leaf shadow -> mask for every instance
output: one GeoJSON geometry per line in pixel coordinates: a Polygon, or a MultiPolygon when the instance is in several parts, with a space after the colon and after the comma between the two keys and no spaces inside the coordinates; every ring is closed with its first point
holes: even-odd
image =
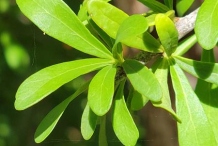
{"type": "Polygon", "coordinates": [[[194,69],[199,77],[199,78],[204,79],[208,78],[211,74],[213,71],[215,65],[214,63],[204,62],[199,63],[199,62],[194,61],[193,64],[194,69]]]}

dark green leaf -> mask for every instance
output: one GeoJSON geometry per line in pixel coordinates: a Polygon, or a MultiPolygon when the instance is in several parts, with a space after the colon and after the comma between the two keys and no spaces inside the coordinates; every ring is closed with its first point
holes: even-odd
{"type": "Polygon", "coordinates": [[[158,81],[152,72],[145,66],[138,62],[134,60],[126,60],[122,65],[127,76],[135,90],[137,91],[151,100],[151,101],[158,102],[161,100],[162,94],[161,87],[158,81]]]}
{"type": "Polygon", "coordinates": [[[145,106],[145,105],[149,100],[149,99],[141,94],[135,90],[133,88],[133,90],[129,98],[131,98],[130,105],[131,110],[139,110],[145,106]]]}
{"type": "Polygon", "coordinates": [[[153,11],[161,13],[164,13],[170,10],[168,7],[161,3],[155,0],[137,0],[140,2],[152,9],[153,11]]]}
{"type": "Polygon", "coordinates": [[[196,146],[217,145],[210,123],[198,98],[196,95],[193,91],[185,75],[176,63],[174,65],[170,67],[171,76],[172,78],[173,86],[176,96],[176,112],[178,116],[182,119],[182,123],[178,123],[178,132],[179,142],[181,146],[189,146],[191,145],[196,146]]]}
{"type": "Polygon", "coordinates": [[[177,0],[176,7],[177,12],[179,16],[183,16],[188,9],[190,8],[194,1],[195,0],[177,0]]]}
{"type": "Polygon", "coordinates": [[[35,142],[38,143],[42,142],[52,131],[61,117],[67,107],[71,101],[81,94],[83,92],[88,88],[89,82],[88,82],[81,87],[72,95],[66,99],[57,106],[51,110],[41,122],[36,131],[34,136],[35,138],[35,142]]]}
{"type": "Polygon", "coordinates": [[[110,51],[92,35],[91,34],[82,23],[73,11],[61,0],[17,0],[17,3],[22,12],[34,23],[44,32],[49,35],[81,51],[88,54],[103,58],[112,58],[112,55],[110,51]]]}
{"type": "Polygon", "coordinates": [[[83,137],[85,140],[89,140],[94,133],[97,123],[98,117],[91,109],[88,104],[87,104],[83,112],[81,122],[81,133],[83,137]]]}
{"type": "Polygon", "coordinates": [[[218,63],[214,63],[198,61],[193,60],[178,56],[174,56],[176,63],[183,69],[189,73],[196,77],[215,84],[218,84],[218,63]]]}
{"type": "Polygon", "coordinates": [[[175,50],[178,44],[178,32],[175,26],[175,25],[169,17],[164,14],[157,14],[156,18],[155,19],[156,29],[160,40],[167,55],[170,56],[175,50]]]}
{"type": "Polygon", "coordinates": [[[218,39],[218,1],[216,0],[205,0],[201,7],[200,8],[197,17],[195,27],[195,32],[197,36],[198,41],[203,48],[207,50],[209,50],[216,46],[218,39]]]}
{"type": "Polygon", "coordinates": [[[173,10],[173,0],[164,0],[165,5],[170,9],[173,10]]]}
{"type": "Polygon", "coordinates": [[[23,82],[18,89],[17,94],[16,92],[15,108],[18,110],[23,110],[33,105],[41,100],[64,84],[74,79],[79,76],[98,69],[111,64],[114,62],[112,60],[104,59],[83,59],[85,60],[80,60],[62,63],[51,66],[43,69],[32,75],[23,82]]]}
{"type": "Polygon", "coordinates": [[[119,140],[125,145],[133,146],[136,144],[137,140],[139,137],[139,133],[137,128],[127,108],[124,98],[123,92],[125,81],[123,81],[120,85],[117,91],[115,96],[115,100],[114,107],[112,115],[112,123],[114,131],[119,140]]]}
{"type": "Polygon", "coordinates": [[[90,84],[88,92],[88,103],[93,112],[98,115],[101,116],[107,113],[111,106],[114,93],[114,84],[116,72],[116,68],[115,68],[112,66],[107,66],[98,72],[93,78],[90,84]]]}

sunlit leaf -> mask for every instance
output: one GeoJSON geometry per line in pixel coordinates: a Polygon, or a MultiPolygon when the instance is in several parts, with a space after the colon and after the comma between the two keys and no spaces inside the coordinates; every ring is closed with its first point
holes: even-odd
{"type": "Polygon", "coordinates": [[[97,123],[98,117],[90,108],[88,104],[87,104],[83,112],[81,122],[81,133],[83,137],[85,140],[89,140],[92,136],[94,133],[97,123]]]}
{"type": "Polygon", "coordinates": [[[182,57],[178,56],[174,56],[176,63],[183,69],[189,73],[196,77],[215,84],[218,84],[218,63],[205,62],[192,60],[193,59],[189,59],[182,57]]]}
{"type": "Polygon", "coordinates": [[[136,143],[139,137],[139,133],[137,128],[128,110],[124,99],[123,90],[125,82],[122,82],[119,87],[117,91],[115,96],[115,100],[114,107],[112,115],[112,123],[114,131],[119,140],[123,143],[121,144],[127,145],[134,146],[136,143]]]}
{"type": "Polygon", "coordinates": [[[112,58],[112,55],[110,51],[92,35],[91,34],[82,23],[73,11],[62,0],[16,0],[17,3],[22,12],[34,23],[44,32],[60,41],[61,41],[81,51],[82,52],[92,55],[103,58],[112,58]]]}
{"type": "Polygon", "coordinates": [[[176,97],[176,111],[177,115],[181,118],[182,122],[183,123],[178,123],[178,136],[179,142],[181,146],[186,146],[193,145],[200,146],[213,145],[217,145],[212,129],[212,128],[201,104],[198,98],[192,89],[186,77],[182,71],[177,64],[174,64],[174,65],[170,67],[170,70],[174,89],[176,97]]]}
{"type": "Polygon", "coordinates": [[[170,10],[168,7],[156,0],[137,0],[140,2],[152,9],[153,11],[161,13],[164,13],[170,10]]]}
{"type": "MultiPolygon", "coordinates": [[[[88,2],[88,11],[90,15],[90,16],[97,25],[102,29],[111,37],[115,39],[117,34],[117,32],[120,26],[125,19],[129,17],[128,15],[119,9],[108,3],[98,0],[92,0],[88,2]]],[[[142,35],[140,35],[136,37],[129,37],[129,38],[122,41],[121,42],[126,45],[135,48],[140,49],[145,51],[154,52],[160,52],[162,48],[158,41],[150,34],[147,32],[146,32],[142,35]]]]}
{"type": "Polygon", "coordinates": [[[188,9],[190,8],[194,1],[195,0],[177,0],[176,5],[176,9],[179,16],[183,16],[188,9]]]}
{"type": "Polygon", "coordinates": [[[173,22],[169,17],[164,14],[157,14],[156,18],[155,19],[156,29],[160,40],[167,55],[170,56],[175,50],[178,44],[178,32],[176,28],[174,23],[173,22]]]}
{"type": "Polygon", "coordinates": [[[113,61],[106,59],[83,59],[85,60],[80,60],[62,63],[51,66],[43,69],[32,75],[23,82],[18,89],[17,94],[16,92],[15,108],[18,110],[23,110],[33,105],[41,100],[64,84],[74,79],[79,76],[111,64],[112,64],[113,61]]]}
{"type": "Polygon", "coordinates": [[[156,107],[162,108],[168,111],[176,120],[180,122],[181,121],[172,108],[171,103],[170,94],[169,96],[168,79],[168,71],[169,67],[167,59],[163,58],[161,62],[155,72],[155,75],[159,82],[161,86],[163,93],[162,98],[160,102],[152,102],[152,104],[156,107]]]}
{"type": "Polygon", "coordinates": [[[158,102],[161,100],[162,94],[161,87],[158,81],[152,72],[146,67],[140,63],[134,60],[126,60],[122,65],[127,76],[135,90],[137,91],[151,100],[151,101],[158,102]]]}
{"type": "Polygon", "coordinates": [[[198,13],[196,20],[195,29],[195,31],[198,41],[203,48],[209,50],[213,48],[214,48],[217,43],[218,39],[218,1],[216,0],[205,0],[201,6],[198,13]]]}
{"type": "Polygon", "coordinates": [[[89,82],[88,82],[83,85],[72,95],[66,99],[57,106],[51,110],[41,122],[38,127],[36,131],[34,136],[35,138],[35,142],[38,143],[42,142],[52,131],[55,127],[65,110],[70,102],[78,96],[88,88],[89,82]]]}
{"type": "Polygon", "coordinates": [[[88,103],[93,112],[98,115],[101,116],[107,113],[111,106],[113,98],[114,92],[114,84],[116,72],[116,68],[115,68],[112,66],[107,66],[98,72],[93,78],[90,84],[88,92],[88,103]]]}

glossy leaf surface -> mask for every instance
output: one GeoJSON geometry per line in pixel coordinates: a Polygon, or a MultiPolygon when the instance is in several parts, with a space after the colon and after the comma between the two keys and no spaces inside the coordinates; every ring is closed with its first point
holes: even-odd
{"type": "Polygon", "coordinates": [[[112,58],[112,55],[108,49],[102,44],[89,32],[76,15],[62,0],[17,0],[16,2],[23,13],[34,23],[44,32],[60,41],[61,41],[77,49],[82,52],[95,56],[103,58],[112,58]]]}
{"type": "Polygon", "coordinates": [[[116,72],[116,68],[115,68],[112,66],[107,66],[98,72],[93,78],[90,84],[88,92],[88,103],[93,112],[98,115],[101,116],[107,113],[111,106],[113,98],[114,92],[114,84],[116,72]]]}
{"type": "Polygon", "coordinates": [[[161,100],[162,94],[161,87],[158,81],[152,72],[146,67],[140,63],[134,60],[126,60],[122,65],[127,76],[135,90],[137,91],[151,100],[151,101],[158,102],[161,100]]]}
{"type": "Polygon", "coordinates": [[[83,59],[85,60],[80,60],[62,63],[51,66],[48,67],[43,69],[32,75],[23,82],[18,89],[17,94],[16,92],[15,108],[18,110],[23,110],[31,106],[40,101],[48,95],[53,92],[64,84],[74,79],[79,76],[98,69],[113,63],[113,61],[106,59],[83,59]]]}
{"type": "Polygon", "coordinates": [[[199,146],[204,146],[209,144],[212,145],[216,145],[216,142],[211,126],[202,106],[198,98],[192,89],[185,75],[182,70],[181,70],[177,64],[176,64],[172,66],[171,65],[170,69],[173,85],[176,97],[176,105],[177,109],[176,112],[178,116],[182,119],[182,123],[178,123],[178,132],[179,142],[181,146],[190,146],[194,145],[199,146]]]}
{"type": "Polygon", "coordinates": [[[177,0],[176,7],[177,12],[179,16],[183,16],[188,9],[190,8],[194,1],[195,0],[177,0]]]}
{"type": "Polygon", "coordinates": [[[122,82],[118,88],[118,89],[115,96],[115,100],[114,107],[112,115],[112,123],[114,131],[119,140],[121,141],[123,145],[128,145],[132,146],[136,144],[137,140],[139,137],[139,133],[137,128],[128,110],[124,99],[123,90],[125,82],[122,82]]]}
{"type": "MultiPolygon", "coordinates": [[[[128,15],[119,9],[108,3],[98,0],[90,0],[88,4],[88,11],[91,17],[96,24],[102,29],[111,37],[115,39],[117,34],[117,32],[120,26],[125,19],[129,17],[128,15]]],[[[129,38],[122,41],[122,43],[128,46],[146,51],[153,52],[160,52],[162,48],[158,41],[152,36],[147,32],[146,32],[142,35],[140,35],[136,37],[129,37],[129,38]]]]}
{"type": "Polygon", "coordinates": [[[87,104],[83,112],[81,122],[81,133],[83,137],[85,140],[89,140],[92,136],[94,133],[97,123],[98,117],[91,109],[88,104],[87,104]]]}
{"type": "Polygon", "coordinates": [[[89,82],[88,82],[81,87],[72,95],[66,99],[50,111],[46,116],[41,122],[39,126],[38,126],[34,136],[35,138],[35,142],[38,143],[42,142],[52,131],[55,127],[57,123],[61,117],[67,107],[72,100],[78,96],[88,88],[89,82]]]}
{"type": "Polygon", "coordinates": [[[201,6],[198,13],[196,20],[195,28],[195,32],[197,36],[198,41],[203,48],[207,50],[214,48],[217,43],[218,39],[218,1],[216,0],[205,0],[203,4],[201,6]]]}
{"type": "Polygon", "coordinates": [[[169,17],[164,14],[157,14],[156,18],[155,19],[156,29],[160,40],[167,55],[170,56],[175,50],[178,44],[178,32],[175,26],[175,25],[169,17]]]}
{"type": "Polygon", "coordinates": [[[218,84],[218,65],[217,63],[213,63],[207,62],[197,61],[181,57],[177,56],[174,57],[177,64],[183,69],[194,76],[201,79],[211,83],[218,84]]]}
{"type": "Polygon", "coordinates": [[[155,0],[137,0],[140,2],[152,9],[153,11],[161,13],[164,13],[170,10],[168,7],[161,3],[155,0]]]}

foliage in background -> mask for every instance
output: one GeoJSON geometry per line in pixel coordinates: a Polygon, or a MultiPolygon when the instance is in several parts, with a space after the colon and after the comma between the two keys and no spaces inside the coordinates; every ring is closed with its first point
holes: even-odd
{"type": "MultiPolygon", "coordinates": [[[[87,100],[87,104],[83,113],[82,118],[81,129],[83,137],[87,140],[91,138],[97,125],[100,125],[99,138],[99,145],[107,145],[105,123],[107,118],[111,116],[112,126],[116,136],[125,145],[135,145],[139,137],[139,133],[136,125],[131,115],[132,110],[137,110],[146,105],[147,101],[151,101],[154,106],[162,108],[166,110],[177,120],[179,143],[185,146],[190,144],[199,146],[212,145],[217,145],[217,134],[216,117],[212,116],[216,111],[217,107],[217,103],[214,91],[217,87],[218,81],[218,65],[213,59],[213,48],[217,43],[217,30],[216,13],[217,5],[215,1],[211,0],[206,0],[200,8],[197,18],[195,30],[195,34],[187,38],[182,43],[178,39],[178,33],[174,24],[173,0],[165,0],[163,4],[154,0],[138,0],[153,11],[144,16],[136,15],[129,16],[122,11],[112,5],[106,0],[85,0],[81,6],[78,16],[61,0],[44,1],[28,0],[17,0],[17,3],[23,13],[46,34],[51,36],[84,53],[91,55],[92,57],[61,63],[47,67],[32,75],[23,82],[16,93],[15,109],[19,110],[23,110],[37,103],[66,83],[80,76],[93,71],[97,71],[93,78],[82,86],[71,96],[67,98],[50,111],[40,124],[35,133],[35,141],[38,143],[43,141],[52,131],[65,110],[71,101],[86,90],[88,91],[87,100]],[[204,49],[201,61],[196,61],[182,56],[197,40],[204,49]],[[146,55],[140,58],[124,58],[122,45],[126,45],[138,49],[146,55]],[[169,75],[171,76],[176,98],[176,111],[172,110],[167,81],[169,75]],[[191,74],[199,79],[197,86],[194,92],[184,74],[183,70],[191,74]],[[155,54],[154,63],[150,70],[145,64],[152,58],[147,58],[148,54],[155,54]],[[157,39],[151,34],[153,29],[148,29],[155,27],[159,39],[157,39]],[[129,96],[124,95],[124,88],[128,88],[129,92],[129,96]],[[206,35],[204,30],[210,30],[206,35]],[[208,92],[205,96],[202,92],[208,92]],[[211,1],[216,4],[211,5],[211,1]],[[205,39],[205,35],[210,40],[205,39]]],[[[176,4],[179,15],[183,15],[188,10],[191,5],[190,1],[183,1],[183,5],[179,0],[176,4]]]]}

